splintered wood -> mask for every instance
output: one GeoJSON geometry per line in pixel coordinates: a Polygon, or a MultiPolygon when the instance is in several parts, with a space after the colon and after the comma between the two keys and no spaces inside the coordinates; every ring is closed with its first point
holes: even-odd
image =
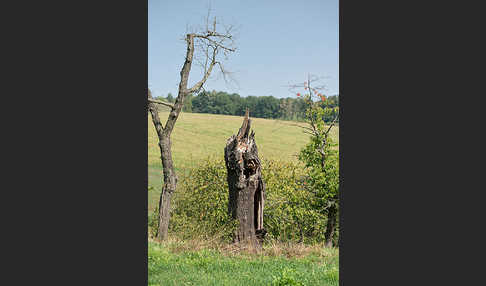
{"type": "Polygon", "coordinates": [[[261,163],[258,154],[257,146],[255,142],[255,134],[252,130],[250,134],[251,122],[247,108],[242,125],[237,135],[232,135],[227,141],[225,148],[225,161],[228,175],[229,197],[228,210],[230,215],[239,222],[239,226],[234,235],[235,242],[246,243],[259,246],[266,232],[263,226],[263,216],[265,193],[265,185],[261,173],[261,163]]]}

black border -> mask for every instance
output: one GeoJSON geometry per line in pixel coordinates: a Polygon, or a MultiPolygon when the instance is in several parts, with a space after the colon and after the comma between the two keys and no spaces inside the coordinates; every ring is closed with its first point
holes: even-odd
{"type": "Polygon", "coordinates": [[[482,200],[474,198],[483,184],[476,166],[467,160],[479,158],[477,146],[485,144],[472,137],[485,129],[477,118],[483,105],[474,101],[484,88],[480,79],[484,46],[479,41],[484,24],[480,22],[482,9],[461,3],[412,1],[347,1],[340,0],[340,170],[341,174],[340,253],[340,285],[355,285],[469,285],[478,265],[471,258],[484,243],[484,236],[475,231],[483,222],[478,220],[477,211],[482,200]]]}
{"type": "Polygon", "coordinates": [[[147,87],[148,1],[103,2],[102,1],[67,2],[18,3],[19,7],[4,7],[3,11],[12,16],[7,25],[9,32],[2,35],[7,50],[2,64],[9,72],[4,81],[10,91],[3,92],[13,101],[2,105],[4,113],[13,112],[3,121],[9,125],[11,134],[3,133],[3,141],[11,144],[2,160],[9,170],[4,177],[9,186],[2,186],[3,194],[13,197],[1,199],[11,208],[4,217],[10,221],[11,230],[4,229],[4,237],[11,240],[5,244],[10,251],[1,255],[20,271],[12,276],[11,266],[5,274],[16,284],[29,284],[25,280],[48,285],[147,285],[147,130],[146,91],[147,87]]]}
{"type": "MultiPolygon", "coordinates": [[[[7,76],[3,82],[9,91],[5,93],[4,114],[13,111],[4,121],[8,127],[2,135],[7,153],[2,159],[6,166],[4,194],[12,197],[4,200],[11,208],[5,216],[9,230],[4,232],[8,251],[4,254],[21,273],[10,277],[15,281],[31,280],[53,284],[101,284],[142,285],[147,282],[147,115],[145,94],[147,87],[147,32],[148,2],[142,1],[108,3],[84,1],[80,3],[40,3],[3,10],[13,16],[4,36],[7,76]]],[[[483,26],[474,21],[482,17],[457,6],[427,6],[425,2],[355,1],[340,1],[340,196],[340,284],[352,285],[441,284],[438,280],[466,282],[470,274],[467,254],[477,250],[468,245],[476,241],[482,245],[481,236],[468,237],[466,233],[483,225],[470,210],[482,209],[479,201],[466,191],[480,193],[482,182],[474,186],[471,180],[482,175],[461,158],[476,158],[475,154],[465,155],[478,140],[458,139],[453,131],[462,130],[468,134],[480,134],[484,128],[471,126],[481,113],[480,106],[467,98],[468,104],[457,104],[463,94],[480,95],[483,88],[472,83],[481,74],[467,66],[480,58],[472,52],[482,46],[465,38],[481,38],[483,26]],[[454,123],[451,113],[461,121],[454,123]]]]}

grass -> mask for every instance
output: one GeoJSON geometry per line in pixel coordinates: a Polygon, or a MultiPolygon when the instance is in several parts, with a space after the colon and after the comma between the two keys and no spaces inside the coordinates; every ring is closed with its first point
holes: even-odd
{"type": "MultiPolygon", "coordinates": [[[[338,273],[339,255],[337,249],[324,248],[320,245],[311,246],[299,244],[278,244],[267,243],[259,253],[251,253],[220,242],[207,239],[182,241],[174,237],[161,244],[149,241],[148,256],[148,285],[271,285],[338,285],[338,273]]],[[[172,150],[176,172],[181,173],[209,156],[218,156],[223,157],[226,140],[240,129],[243,117],[222,115],[187,113],[181,113],[172,134],[172,150]]],[[[255,132],[260,157],[297,162],[297,154],[308,141],[308,137],[298,125],[306,124],[286,121],[252,118],[252,128],[255,132]]],[[[160,154],[157,137],[150,116],[148,116],[148,174],[149,186],[154,187],[148,192],[149,212],[158,204],[162,184],[160,154]]],[[[338,143],[339,127],[331,130],[331,137],[338,143]]],[[[160,112],[160,117],[164,124],[169,112],[160,112]]]]}
{"type": "Polygon", "coordinates": [[[228,251],[206,248],[194,248],[189,242],[189,246],[194,250],[181,249],[177,251],[178,247],[187,243],[173,240],[162,244],[149,241],[148,256],[148,270],[149,278],[148,285],[230,285],[234,286],[245,285],[338,285],[338,273],[339,257],[337,249],[330,249],[319,246],[308,247],[295,245],[286,247],[275,245],[265,246],[259,254],[253,254],[241,252],[235,253],[228,251]],[[300,248],[303,255],[297,255],[288,257],[282,254],[290,249],[300,248]]]}
{"type": "MultiPolygon", "coordinates": [[[[243,117],[237,116],[190,113],[181,113],[172,134],[172,148],[174,164],[177,172],[182,172],[199,161],[209,156],[223,156],[226,141],[231,135],[236,134],[241,126],[243,117]]],[[[260,157],[290,161],[297,161],[296,155],[303,146],[308,143],[308,137],[298,125],[305,126],[305,123],[257,118],[251,118],[260,157]]],[[[162,181],[160,153],[157,136],[150,116],[148,116],[148,178],[149,186],[155,187],[153,191],[149,192],[149,210],[153,209],[157,203],[160,193],[162,181]]],[[[339,127],[331,129],[331,136],[337,144],[338,142],[339,127]]],[[[160,117],[164,125],[168,115],[168,111],[161,111],[160,117]]]]}

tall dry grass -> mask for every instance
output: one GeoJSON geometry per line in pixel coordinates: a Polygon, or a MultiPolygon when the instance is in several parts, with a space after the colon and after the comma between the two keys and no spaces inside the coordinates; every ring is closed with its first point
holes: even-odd
{"type": "Polygon", "coordinates": [[[172,253],[198,252],[202,250],[208,250],[215,251],[225,256],[231,257],[236,256],[245,256],[251,258],[265,256],[272,257],[301,258],[311,256],[318,258],[324,258],[335,257],[339,252],[338,248],[331,248],[325,247],[323,243],[318,243],[310,245],[301,243],[288,242],[284,243],[275,241],[270,242],[266,242],[260,247],[255,248],[253,247],[239,244],[223,242],[217,236],[213,238],[196,238],[183,240],[176,236],[169,235],[168,239],[162,242],[156,242],[153,238],[149,238],[149,242],[158,243],[162,247],[167,249],[172,253]]]}

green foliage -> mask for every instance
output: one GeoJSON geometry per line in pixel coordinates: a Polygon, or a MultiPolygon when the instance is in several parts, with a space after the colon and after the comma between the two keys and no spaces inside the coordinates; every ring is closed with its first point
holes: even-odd
{"type": "Polygon", "coordinates": [[[322,157],[319,151],[323,143],[317,136],[312,136],[310,142],[301,151],[298,158],[305,164],[307,172],[309,185],[308,184],[309,189],[314,195],[313,206],[320,213],[324,213],[332,205],[338,205],[338,201],[339,197],[338,193],[339,189],[339,169],[338,152],[331,147],[336,145],[331,143],[331,139],[329,137],[324,147],[325,159],[324,170],[322,167],[322,157]]]}
{"type": "Polygon", "coordinates": [[[168,93],[168,94],[167,98],[166,98],[168,102],[173,103],[175,102],[175,99],[171,93],[168,93]]]}
{"type": "MultiPolygon", "coordinates": [[[[300,121],[305,119],[305,113],[307,106],[304,100],[300,98],[276,98],[272,96],[255,96],[241,97],[237,93],[229,94],[225,92],[218,92],[214,91],[210,92],[203,91],[191,99],[191,109],[186,108],[188,112],[233,115],[243,116],[246,108],[249,108],[252,117],[257,118],[267,118],[291,120],[295,120],[300,121]]],[[[338,96],[329,96],[325,103],[329,108],[334,108],[338,106],[338,96]]],[[[323,117],[326,122],[331,121],[334,117],[330,114],[323,117]]]]}
{"type": "MultiPolygon", "coordinates": [[[[174,164],[178,177],[199,162],[203,161],[208,156],[223,157],[226,140],[240,128],[243,118],[236,116],[192,113],[181,112],[172,136],[172,151],[174,164]]],[[[309,136],[303,133],[301,127],[306,123],[297,123],[279,120],[252,118],[252,129],[255,131],[259,154],[265,158],[293,162],[298,162],[296,155],[309,141],[309,136]]],[[[159,141],[150,114],[147,118],[148,140],[148,184],[154,187],[153,191],[148,192],[148,208],[151,212],[158,204],[163,181],[160,148],[158,144],[159,141]]],[[[338,143],[339,127],[335,126],[331,131],[334,142],[338,143]]],[[[169,111],[160,111],[159,117],[164,121],[169,116],[169,111]]]]}
{"type": "Polygon", "coordinates": [[[235,227],[235,223],[230,218],[227,211],[228,199],[228,191],[226,179],[226,168],[223,160],[213,159],[208,158],[202,161],[199,166],[191,169],[185,174],[183,174],[177,191],[173,197],[173,206],[171,216],[170,230],[181,234],[185,237],[206,236],[220,235],[224,239],[229,239],[231,234],[235,227]]]}
{"type": "MultiPolygon", "coordinates": [[[[190,170],[180,181],[179,189],[174,195],[170,228],[172,232],[180,234],[185,238],[200,236],[212,236],[217,235],[226,240],[230,239],[236,224],[228,215],[228,188],[225,163],[223,159],[208,158],[190,170]]],[[[322,214],[313,209],[309,194],[305,189],[305,177],[301,167],[295,163],[270,160],[262,160],[262,174],[266,187],[266,196],[264,212],[264,226],[267,231],[269,240],[288,241],[297,241],[314,242],[323,240],[323,229],[325,218],[322,214]]]]}
{"type": "Polygon", "coordinates": [[[332,107],[327,101],[315,102],[311,99],[314,94],[310,93],[304,96],[304,100],[308,103],[308,107],[306,111],[306,117],[311,135],[310,141],[301,151],[298,158],[304,163],[307,172],[309,184],[309,192],[313,194],[312,207],[321,214],[325,214],[331,206],[338,210],[339,208],[339,159],[338,150],[335,149],[329,134],[331,127],[325,125],[325,117],[334,118],[338,115],[339,107],[332,107]]]}
{"type": "Polygon", "coordinates": [[[272,286],[304,286],[304,284],[300,282],[295,278],[295,274],[294,270],[289,268],[285,268],[280,274],[279,276],[273,276],[274,279],[272,283],[272,286]]]}
{"type": "Polygon", "coordinates": [[[307,183],[305,173],[299,165],[295,163],[270,160],[262,160],[262,175],[266,185],[266,197],[264,211],[264,226],[268,233],[268,238],[284,242],[289,241],[314,242],[323,240],[323,229],[325,217],[312,208],[312,199],[310,195],[306,190],[307,183]]]}
{"type": "Polygon", "coordinates": [[[157,234],[158,227],[159,211],[157,206],[152,212],[149,212],[148,219],[148,233],[149,237],[154,238],[155,238],[157,234]]]}

